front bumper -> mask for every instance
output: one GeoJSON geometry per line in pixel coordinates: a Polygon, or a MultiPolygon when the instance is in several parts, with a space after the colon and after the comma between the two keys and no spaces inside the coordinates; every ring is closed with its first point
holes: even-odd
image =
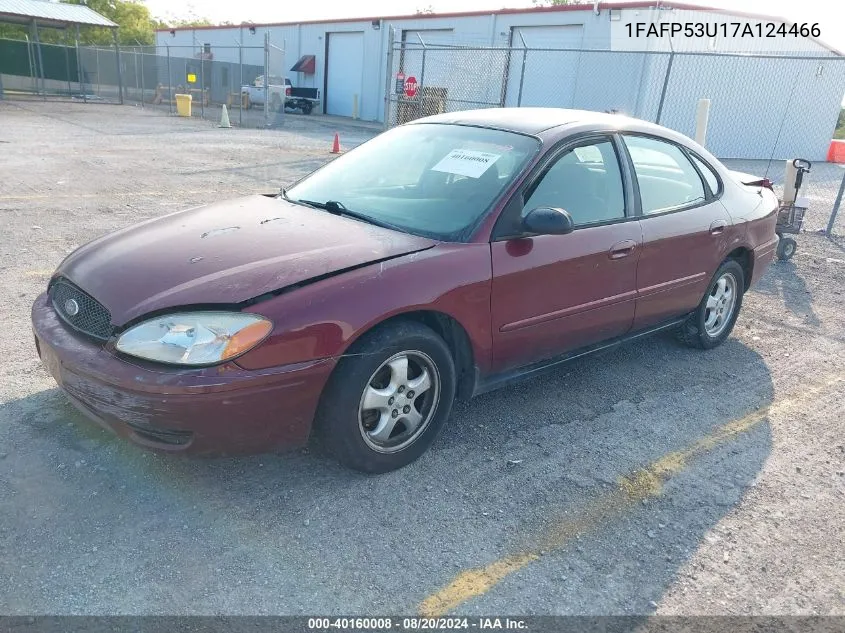
{"type": "Polygon", "coordinates": [[[74,333],[60,320],[46,294],[41,294],[32,307],[32,322],[38,351],[44,365],[73,403],[88,417],[117,434],[145,447],[165,451],[204,454],[248,454],[301,446],[307,441],[320,395],[335,364],[333,358],[255,371],[245,370],[233,363],[203,369],[168,369],[120,358],[97,344],[74,333]]]}

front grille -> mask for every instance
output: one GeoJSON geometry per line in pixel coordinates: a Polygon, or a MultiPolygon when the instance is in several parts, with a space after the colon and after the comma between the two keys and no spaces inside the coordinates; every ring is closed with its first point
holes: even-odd
{"type": "Polygon", "coordinates": [[[92,297],[66,280],[60,279],[52,284],[49,294],[55,309],[62,319],[73,328],[83,333],[100,340],[107,340],[112,333],[111,318],[109,311],[92,297]]]}

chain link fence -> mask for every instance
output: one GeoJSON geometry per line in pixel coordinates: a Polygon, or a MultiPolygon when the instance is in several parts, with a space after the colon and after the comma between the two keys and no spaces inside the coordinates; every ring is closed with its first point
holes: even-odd
{"type": "Polygon", "coordinates": [[[234,45],[230,47],[177,46],[95,47],[36,44],[28,40],[0,40],[0,97],[7,99],[68,101],[92,103],[126,103],[177,114],[177,94],[191,95],[191,116],[220,121],[224,104],[231,124],[246,127],[274,127],[282,124],[284,115],[285,81],[285,51],[271,42],[267,36],[264,46],[254,47],[234,45]],[[269,85],[265,90],[264,79],[269,77],[269,85]]]}
{"type": "MultiPolygon", "coordinates": [[[[815,163],[799,194],[810,202],[804,230],[825,230],[845,178],[844,166],[825,161],[845,91],[845,59],[836,56],[740,55],[697,53],[663,53],[553,48],[460,46],[441,44],[429,45],[421,41],[395,42],[388,56],[390,72],[387,85],[385,127],[392,127],[428,115],[478,108],[540,106],[616,112],[658,123],[694,138],[696,109],[700,99],[710,99],[706,146],[732,169],[769,177],[781,193],[785,159],[806,158],[815,163]]],[[[839,219],[834,229],[845,234],[845,220],[839,219]]]]}

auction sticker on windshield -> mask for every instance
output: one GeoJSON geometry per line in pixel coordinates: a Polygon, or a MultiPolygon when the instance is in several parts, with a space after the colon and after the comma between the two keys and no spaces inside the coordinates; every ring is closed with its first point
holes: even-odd
{"type": "Polygon", "coordinates": [[[431,170],[473,178],[478,178],[485,172],[501,157],[501,154],[497,154],[475,150],[455,149],[434,166],[431,170]]]}

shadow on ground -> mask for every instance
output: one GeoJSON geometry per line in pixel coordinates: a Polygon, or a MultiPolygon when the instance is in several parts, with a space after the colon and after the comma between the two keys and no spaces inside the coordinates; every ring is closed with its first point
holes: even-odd
{"type": "MultiPolygon", "coordinates": [[[[672,452],[685,449],[717,428],[773,401],[772,381],[762,358],[734,338],[709,353],[683,348],[667,335],[635,343],[459,405],[451,421],[430,452],[412,466],[383,476],[365,476],[344,470],[325,457],[307,451],[245,458],[193,459],[152,454],[118,440],[81,418],[55,388],[0,405],[0,435],[6,457],[0,460],[0,577],[3,611],[14,614],[49,613],[365,614],[414,612],[423,598],[451,581],[462,569],[478,567],[536,544],[595,500],[618,487],[620,479],[672,452]]],[[[709,531],[738,501],[769,455],[771,440],[766,421],[701,455],[665,484],[661,495],[642,501],[559,545],[482,596],[462,604],[457,611],[515,613],[647,613],[709,531]]]]}
{"type": "Polygon", "coordinates": [[[755,287],[755,291],[764,294],[774,295],[778,297],[790,313],[804,320],[806,324],[815,327],[822,323],[813,309],[812,295],[798,267],[791,260],[783,262],[779,261],[773,264],[755,287]]]}

